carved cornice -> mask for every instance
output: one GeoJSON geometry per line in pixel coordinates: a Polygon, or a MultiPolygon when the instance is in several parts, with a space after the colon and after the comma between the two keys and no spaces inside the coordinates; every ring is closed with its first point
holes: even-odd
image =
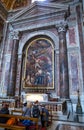
{"type": "MultiPolygon", "coordinates": [[[[8,18],[9,25],[10,23],[13,27],[15,31],[23,32],[24,31],[35,31],[37,28],[37,30],[43,28],[41,29],[50,27],[54,26],[58,26],[60,22],[61,21],[65,21],[65,16],[66,12],[70,11],[69,10],[69,8],[70,7],[59,4],[43,4],[45,5],[36,2],[29,7],[22,10],[17,13],[12,17],[9,20],[8,18]],[[37,12],[36,15],[34,11],[36,11],[38,9],[39,12],[39,9],[41,13],[37,12]],[[44,12],[41,11],[44,10],[44,12]]],[[[68,12],[67,14],[67,18],[69,16],[68,12]]]]}
{"type": "Polygon", "coordinates": [[[48,17],[54,14],[56,16],[60,15],[61,16],[65,18],[65,19],[69,16],[70,12],[69,14],[70,9],[69,11],[69,6],[60,4],[45,3],[43,3],[43,4],[39,2],[35,2],[28,7],[23,9],[19,12],[8,19],[11,23],[12,22],[16,21],[17,22],[18,21],[34,19],[36,18],[37,19],[38,17],[38,20],[41,16],[41,18],[45,16],[45,14],[47,18],[48,17]]]}
{"type": "MultiPolygon", "coordinates": [[[[52,27],[50,28],[54,27],[58,28],[59,26],[63,26],[62,25],[64,21],[65,20],[61,20],[59,21],[52,21],[47,23],[41,24],[36,24],[28,26],[26,25],[25,27],[25,22],[23,27],[23,25],[19,27],[15,28],[16,27],[12,24],[14,28],[15,31],[23,32],[26,31],[31,31],[29,30],[34,31],[41,29],[47,28],[52,27]]],[[[66,26],[67,28],[67,24],[65,24],[66,26]]],[[[66,21],[65,23],[67,23],[66,21]]]]}
{"type": "MultiPolygon", "coordinates": [[[[70,7],[59,4],[56,4],[56,6],[53,4],[43,4],[45,5],[38,3],[37,5],[36,1],[34,4],[29,7],[22,10],[16,13],[15,11],[14,14],[10,19],[10,17],[7,19],[9,24],[11,24],[13,26],[14,30],[22,32],[25,31],[35,31],[37,28],[37,30],[43,28],[41,29],[51,27],[59,24],[60,21],[65,21],[65,16],[66,12],[70,9],[67,9],[70,7]],[[35,12],[34,11],[37,11],[35,15],[35,12]],[[37,10],[38,8],[38,11],[37,10]]],[[[67,17],[69,16],[67,12],[67,17]]]]}

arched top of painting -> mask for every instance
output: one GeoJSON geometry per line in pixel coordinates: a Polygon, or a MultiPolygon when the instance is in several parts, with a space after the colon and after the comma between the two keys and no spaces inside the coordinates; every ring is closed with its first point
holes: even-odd
{"type": "Polygon", "coordinates": [[[32,48],[33,51],[34,48],[38,48],[39,50],[39,48],[44,49],[48,49],[46,48],[52,47],[53,50],[53,45],[51,41],[49,39],[43,38],[39,38],[35,39],[31,42],[30,43],[27,47],[27,52],[29,48],[32,48]]]}
{"type": "Polygon", "coordinates": [[[33,47],[31,48],[35,47],[40,48],[38,47],[42,48],[41,47],[44,49],[45,48],[49,48],[47,47],[51,46],[53,50],[55,47],[53,40],[49,37],[48,36],[38,35],[40,36],[33,37],[26,42],[23,48],[23,51],[25,51],[29,49],[29,47],[33,47]]]}

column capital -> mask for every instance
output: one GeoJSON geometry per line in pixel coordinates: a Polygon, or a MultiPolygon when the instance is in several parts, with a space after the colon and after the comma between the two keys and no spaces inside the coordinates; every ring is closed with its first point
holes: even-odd
{"type": "Polygon", "coordinates": [[[19,31],[14,30],[13,26],[10,24],[9,25],[9,37],[8,35],[9,39],[17,39],[18,41],[19,37],[19,31]]]}
{"type": "Polygon", "coordinates": [[[62,32],[66,32],[68,27],[68,25],[66,21],[61,21],[63,22],[58,23],[56,26],[58,33],[62,32]]]}
{"type": "Polygon", "coordinates": [[[18,40],[19,38],[19,32],[14,30],[13,33],[13,39],[14,39],[18,40]]]}

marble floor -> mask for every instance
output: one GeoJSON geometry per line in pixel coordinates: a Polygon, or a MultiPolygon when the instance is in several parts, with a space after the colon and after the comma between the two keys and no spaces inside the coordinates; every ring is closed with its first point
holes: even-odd
{"type": "Polygon", "coordinates": [[[51,125],[51,126],[48,127],[47,130],[84,130],[84,124],[82,123],[71,122],[61,121],[53,121],[51,125]]]}
{"type": "MultiPolygon", "coordinates": [[[[66,122],[68,121],[53,121],[51,125],[48,127],[47,126],[47,130],[84,130],[84,123],[68,122],[70,121],[66,122]]],[[[4,128],[0,128],[0,130],[4,130],[4,128]]]]}
{"type": "Polygon", "coordinates": [[[54,113],[55,118],[52,123],[47,129],[48,130],[84,130],[84,113],[82,114],[80,114],[77,116],[75,111],[72,110],[72,107],[70,103],[68,103],[68,107],[66,108],[68,108],[66,113],[65,114],[61,113],[54,113]]]}

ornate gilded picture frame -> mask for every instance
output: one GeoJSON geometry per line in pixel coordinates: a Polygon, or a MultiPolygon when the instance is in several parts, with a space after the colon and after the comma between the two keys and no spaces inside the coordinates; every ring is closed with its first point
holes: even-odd
{"type": "Polygon", "coordinates": [[[23,88],[32,89],[33,89],[33,90],[38,88],[39,89],[54,89],[54,48],[52,42],[50,40],[43,38],[40,38],[36,39],[29,43],[25,51],[25,56],[23,60],[22,81],[23,88]]]}

